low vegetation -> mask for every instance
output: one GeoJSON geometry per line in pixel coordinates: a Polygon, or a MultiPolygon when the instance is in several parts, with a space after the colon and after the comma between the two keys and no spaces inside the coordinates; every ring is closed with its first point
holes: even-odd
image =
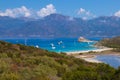
{"type": "Polygon", "coordinates": [[[113,68],[108,65],[104,64],[95,64],[86,62],[80,59],[74,58],[75,57],[65,55],[64,53],[60,54],[53,52],[49,52],[49,51],[36,48],[30,46],[26,46],[18,44],[12,44],[1,41],[0,42],[0,80],[120,80],[120,68],[117,69],[117,70],[113,68]]]}
{"type": "Polygon", "coordinates": [[[120,36],[118,37],[117,37],[109,39],[105,39],[99,42],[100,45],[112,48],[114,48],[114,51],[116,51],[120,52],[120,36]]]}

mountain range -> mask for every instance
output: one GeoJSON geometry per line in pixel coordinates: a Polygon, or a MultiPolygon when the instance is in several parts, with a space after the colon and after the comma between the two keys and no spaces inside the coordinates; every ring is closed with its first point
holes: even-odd
{"type": "Polygon", "coordinates": [[[101,37],[116,36],[120,35],[120,19],[119,17],[111,16],[103,16],[96,18],[88,20],[84,20],[80,18],[74,18],[72,17],[59,14],[52,14],[43,18],[37,19],[35,19],[22,17],[18,18],[4,17],[0,16],[0,37],[31,37],[48,38],[70,38],[82,36],[89,37],[101,37]]]}

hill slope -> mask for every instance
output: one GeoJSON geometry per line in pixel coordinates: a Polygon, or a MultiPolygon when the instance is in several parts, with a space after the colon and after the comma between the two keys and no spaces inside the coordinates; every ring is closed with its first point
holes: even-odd
{"type": "Polygon", "coordinates": [[[107,47],[114,48],[115,51],[119,51],[120,53],[120,36],[117,36],[119,37],[115,37],[110,39],[103,39],[103,40],[99,42],[99,44],[107,47]]]}
{"type": "Polygon", "coordinates": [[[103,64],[98,64],[88,63],[82,60],[74,58],[75,57],[68,56],[64,54],[59,54],[52,52],[47,52],[49,51],[39,49],[32,47],[25,46],[17,44],[12,44],[0,41],[0,80],[119,80],[120,78],[120,69],[116,70],[113,68],[107,65],[103,64]]]}

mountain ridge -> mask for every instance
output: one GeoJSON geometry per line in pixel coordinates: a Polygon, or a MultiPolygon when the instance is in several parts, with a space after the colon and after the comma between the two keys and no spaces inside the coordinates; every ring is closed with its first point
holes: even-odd
{"type": "Polygon", "coordinates": [[[111,36],[116,36],[120,35],[120,19],[119,17],[111,16],[104,16],[88,20],[84,20],[80,18],[74,18],[72,17],[59,14],[52,14],[50,15],[40,19],[24,18],[16,18],[4,17],[0,17],[0,36],[3,37],[32,37],[49,38],[57,38],[72,37],[70,38],[75,37],[84,36],[88,37],[92,36],[94,37],[111,36]]]}

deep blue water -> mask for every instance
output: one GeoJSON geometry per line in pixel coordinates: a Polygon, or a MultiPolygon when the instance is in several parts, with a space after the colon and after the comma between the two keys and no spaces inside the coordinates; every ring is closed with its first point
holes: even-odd
{"type": "Polygon", "coordinates": [[[110,65],[111,66],[115,67],[113,68],[118,68],[120,65],[120,56],[114,55],[99,55],[94,59],[96,59],[110,65]]]}
{"type": "MultiPolygon", "coordinates": [[[[51,51],[58,52],[70,52],[79,51],[88,50],[92,50],[97,49],[92,45],[96,43],[94,42],[88,42],[90,43],[86,42],[80,42],[76,41],[79,39],[75,38],[68,38],[70,39],[66,38],[52,39],[44,39],[30,38],[22,39],[18,39],[12,38],[14,39],[0,39],[11,43],[18,44],[22,44],[30,46],[37,46],[37,47],[51,51]]],[[[96,38],[95,38],[91,40],[96,40],[96,38]]]]}

